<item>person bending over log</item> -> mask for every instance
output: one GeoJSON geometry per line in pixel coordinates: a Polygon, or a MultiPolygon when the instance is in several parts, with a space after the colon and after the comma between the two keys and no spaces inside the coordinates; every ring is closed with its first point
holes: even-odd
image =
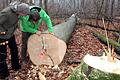
{"type": "Polygon", "coordinates": [[[40,29],[39,31],[38,29],[42,21],[42,19],[45,23],[46,24],[47,24],[49,34],[50,33],[54,32],[53,31],[53,26],[50,18],[46,12],[40,7],[35,6],[31,6],[30,9],[30,15],[24,16],[19,17],[21,18],[20,21],[20,28],[22,32],[22,49],[21,56],[23,65],[27,64],[28,63],[27,56],[27,44],[28,38],[31,36],[29,35],[36,34],[40,35],[41,33],[40,29]]]}

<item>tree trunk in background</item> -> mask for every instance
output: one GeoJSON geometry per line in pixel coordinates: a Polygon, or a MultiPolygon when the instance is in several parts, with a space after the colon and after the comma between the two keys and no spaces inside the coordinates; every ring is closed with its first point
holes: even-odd
{"type": "Polygon", "coordinates": [[[20,2],[24,2],[25,4],[26,0],[19,0],[20,2]]]}
{"type": "Polygon", "coordinates": [[[114,4],[115,0],[112,0],[111,3],[111,7],[110,14],[111,18],[113,18],[113,14],[114,4]]]}
{"type": "Polygon", "coordinates": [[[40,7],[42,7],[42,0],[40,0],[40,7]]]}
{"type": "Polygon", "coordinates": [[[111,2],[110,7],[110,11],[109,16],[110,14],[109,19],[109,21],[107,25],[108,28],[110,23],[114,26],[112,19],[113,19],[113,12],[115,0],[111,0],[111,1],[110,4],[111,2]]]}
{"type": "Polygon", "coordinates": [[[34,0],[34,4],[37,6],[40,6],[40,0],[34,0]]]}
{"type": "Polygon", "coordinates": [[[101,7],[98,7],[97,17],[96,21],[96,25],[99,25],[98,22],[100,16],[102,12],[101,13],[104,2],[104,0],[102,0],[101,4],[100,3],[97,3],[101,5],[99,5],[101,7]]]}
{"type": "Polygon", "coordinates": [[[73,3],[74,8],[73,8],[75,12],[76,2],[75,4],[76,0],[74,0],[73,3]]]}
{"type": "MultiPolygon", "coordinates": [[[[85,19],[86,16],[85,11],[85,1],[83,0],[81,0],[80,7],[81,12],[84,19],[85,19]]],[[[83,19],[83,24],[85,22],[83,19]]]]}
{"type": "Polygon", "coordinates": [[[54,7],[54,0],[51,0],[52,4],[53,9],[54,7]]]}
{"type": "Polygon", "coordinates": [[[99,3],[100,5],[99,1],[95,1],[96,5],[97,10],[96,8],[97,11],[95,12],[97,12],[96,17],[96,24],[98,27],[98,19],[99,15],[98,17],[99,11],[99,3]]]}
{"type": "Polygon", "coordinates": [[[10,1],[6,0],[6,4],[8,7],[9,2],[10,1]]]}
{"type": "MultiPolygon", "coordinates": [[[[105,17],[105,16],[109,18],[109,20],[111,16],[112,18],[114,15],[119,16],[120,14],[120,0],[5,0],[0,0],[0,9],[2,9],[6,7],[9,3],[15,1],[26,2],[31,4],[31,2],[33,6],[33,1],[34,1],[35,5],[37,5],[43,7],[44,10],[45,8],[46,12],[48,12],[47,8],[49,7],[46,6],[50,6],[50,9],[49,9],[51,14],[54,15],[63,17],[63,16],[67,15],[67,16],[71,15],[71,14],[76,12],[80,10],[81,11],[79,12],[83,14],[79,14],[82,18],[89,18],[89,17],[93,18],[97,18],[97,16],[99,12],[101,9],[100,10],[101,6],[101,3],[104,1],[104,3],[102,7],[102,12],[104,9],[103,16],[101,17],[105,17]],[[50,4],[47,4],[48,2],[49,1],[50,4]],[[59,14],[58,12],[59,9],[59,14]]],[[[96,23],[97,25],[97,22],[96,23]]]]}
{"type": "Polygon", "coordinates": [[[45,0],[42,0],[42,7],[45,11],[45,2],[44,4],[45,0]]]}
{"type": "Polygon", "coordinates": [[[104,15],[107,16],[108,12],[109,7],[108,9],[109,4],[108,6],[109,2],[108,1],[110,0],[105,0],[105,6],[104,15]]]}
{"type": "Polygon", "coordinates": [[[117,10],[118,8],[117,12],[118,10],[118,14],[120,17],[120,0],[118,0],[117,10]]]}
{"type": "Polygon", "coordinates": [[[85,4],[84,0],[81,0],[81,11],[84,12],[84,2],[85,4]]]}
{"type": "Polygon", "coordinates": [[[3,0],[3,8],[5,8],[6,7],[5,0],[3,0]]]}
{"type": "Polygon", "coordinates": [[[46,12],[48,14],[47,6],[48,0],[42,0],[42,7],[46,12]]]}
{"type": "Polygon", "coordinates": [[[10,4],[13,0],[9,0],[10,4]]]}
{"type": "Polygon", "coordinates": [[[80,7],[79,4],[80,6],[80,0],[78,0],[77,4],[77,8],[79,11],[80,7]]]}
{"type": "Polygon", "coordinates": [[[45,5],[44,3],[45,6],[45,10],[48,15],[48,7],[47,6],[48,0],[44,0],[45,5]]]}

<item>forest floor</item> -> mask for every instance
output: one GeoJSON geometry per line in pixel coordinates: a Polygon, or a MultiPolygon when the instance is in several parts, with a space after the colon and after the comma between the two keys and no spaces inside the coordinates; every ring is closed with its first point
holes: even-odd
{"type": "MultiPolygon", "coordinates": [[[[87,54],[95,55],[99,55],[98,54],[103,52],[103,46],[107,47],[105,45],[100,42],[97,38],[93,36],[92,32],[95,31],[102,33],[100,34],[105,34],[105,30],[99,29],[101,28],[96,28],[85,25],[86,26],[80,25],[76,25],[76,26],[73,32],[70,40],[69,40],[67,51],[64,58],[62,62],[59,66],[59,70],[55,70],[51,68],[46,65],[47,66],[40,65],[42,66],[35,66],[32,64],[31,63],[27,65],[22,66],[22,68],[18,71],[16,72],[11,69],[10,58],[9,53],[8,56],[8,60],[7,58],[8,64],[8,65],[10,72],[10,80],[39,80],[39,74],[38,76],[39,72],[40,72],[45,75],[46,79],[47,80],[65,80],[70,74],[74,68],[75,67],[79,65],[80,64],[80,60],[87,54]]],[[[17,44],[19,48],[19,55],[21,51],[21,33],[18,28],[15,34],[16,36],[17,44]]],[[[65,21],[60,19],[57,19],[53,20],[54,25],[64,22],[65,21]]],[[[112,33],[113,32],[108,32],[108,37],[115,40],[116,39],[112,33]]],[[[116,57],[119,57],[119,55],[116,55],[116,57]]],[[[109,26],[112,28],[113,28],[113,26],[109,26]]],[[[88,22],[89,24],[89,19],[88,22]]],[[[20,61],[21,63],[21,58],[20,61]]]]}

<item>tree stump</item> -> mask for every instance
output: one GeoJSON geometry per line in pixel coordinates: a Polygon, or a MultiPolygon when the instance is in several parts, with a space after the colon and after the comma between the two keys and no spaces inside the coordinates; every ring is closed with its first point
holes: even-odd
{"type": "Polygon", "coordinates": [[[74,70],[68,78],[67,80],[120,80],[120,69],[119,65],[120,67],[120,62],[119,60],[115,58],[115,62],[110,62],[108,61],[106,56],[102,56],[100,57],[96,56],[92,56],[88,54],[83,58],[83,59],[82,63],[74,70]]]}

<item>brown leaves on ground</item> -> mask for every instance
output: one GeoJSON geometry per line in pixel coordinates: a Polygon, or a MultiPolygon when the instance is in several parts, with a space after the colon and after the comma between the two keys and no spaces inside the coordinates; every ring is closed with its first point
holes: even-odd
{"type": "MultiPolygon", "coordinates": [[[[45,76],[46,80],[64,80],[69,76],[75,66],[76,67],[80,62],[80,61],[84,56],[84,55],[88,53],[92,55],[97,55],[97,54],[102,52],[103,50],[103,46],[106,46],[103,44],[96,38],[92,35],[92,31],[96,31],[102,33],[100,34],[105,34],[105,31],[98,28],[95,28],[87,26],[81,27],[83,26],[77,25],[73,33],[72,34],[71,38],[68,44],[68,47],[67,52],[62,62],[59,66],[59,70],[54,70],[52,67],[44,65],[39,66],[35,66],[31,64],[30,64],[23,66],[22,64],[22,69],[20,69],[20,70],[16,72],[11,69],[10,64],[10,56],[7,61],[8,61],[10,72],[10,79],[13,80],[39,80],[39,73],[40,75],[39,71],[40,72],[42,73],[41,74],[45,76]]],[[[19,29],[18,29],[16,33],[16,40],[18,45],[19,53],[20,55],[21,49],[21,33],[19,29]]],[[[114,38],[111,32],[109,32],[108,36],[113,39],[114,39],[114,38]]],[[[56,24],[60,23],[59,22],[57,19],[56,24]]],[[[20,60],[21,62],[21,59],[20,60]]]]}

